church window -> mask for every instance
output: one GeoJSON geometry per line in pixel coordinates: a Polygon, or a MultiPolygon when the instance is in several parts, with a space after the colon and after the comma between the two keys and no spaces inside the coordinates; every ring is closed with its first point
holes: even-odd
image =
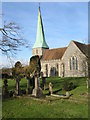
{"type": "Polygon", "coordinates": [[[38,50],[36,48],[36,54],[38,54],[38,50]]]}
{"type": "Polygon", "coordinates": [[[73,71],[75,68],[75,62],[74,55],[72,59],[73,65],[73,71]]]}
{"type": "Polygon", "coordinates": [[[58,69],[58,63],[57,65],[57,71],[58,69]]]}
{"type": "Polygon", "coordinates": [[[71,61],[71,57],[70,60],[70,71],[72,68],[71,61]]]}
{"type": "Polygon", "coordinates": [[[76,70],[78,70],[78,61],[76,57],[76,70]]]}

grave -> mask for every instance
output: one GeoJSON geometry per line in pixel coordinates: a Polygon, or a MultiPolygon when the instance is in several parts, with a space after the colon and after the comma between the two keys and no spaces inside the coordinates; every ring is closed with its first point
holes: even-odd
{"type": "Polygon", "coordinates": [[[39,78],[36,74],[35,79],[35,88],[33,89],[32,96],[39,97],[43,96],[43,94],[42,90],[40,86],[40,76],[39,78]]]}
{"type": "Polygon", "coordinates": [[[87,89],[90,88],[90,79],[88,78],[87,78],[86,82],[87,86],[87,89]]]}

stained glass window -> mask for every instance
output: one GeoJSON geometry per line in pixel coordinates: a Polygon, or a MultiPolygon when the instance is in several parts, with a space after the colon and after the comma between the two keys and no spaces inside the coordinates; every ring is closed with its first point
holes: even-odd
{"type": "Polygon", "coordinates": [[[74,55],[72,59],[73,65],[73,71],[75,68],[75,62],[74,55]]]}
{"type": "Polygon", "coordinates": [[[71,57],[70,60],[70,71],[72,68],[71,61],[71,57]]]}

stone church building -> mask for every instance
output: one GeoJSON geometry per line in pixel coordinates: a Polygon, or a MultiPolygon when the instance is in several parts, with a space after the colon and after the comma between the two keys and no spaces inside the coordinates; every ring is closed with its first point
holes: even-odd
{"type": "Polygon", "coordinates": [[[44,76],[47,77],[51,76],[68,77],[83,77],[88,76],[88,47],[90,47],[90,45],[85,45],[87,44],[80,43],[76,41],[72,40],[67,47],[51,49],[49,49],[49,47],[46,42],[44,32],[42,20],[41,16],[40,7],[39,8],[38,22],[37,29],[36,41],[35,43],[32,50],[32,54],[33,56],[38,55],[40,56],[41,62],[41,71],[42,71],[44,76]]]}

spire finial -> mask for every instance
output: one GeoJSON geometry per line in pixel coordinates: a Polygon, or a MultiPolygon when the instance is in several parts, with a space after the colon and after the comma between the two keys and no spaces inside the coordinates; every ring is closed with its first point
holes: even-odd
{"type": "Polygon", "coordinates": [[[40,1],[39,3],[39,12],[40,10],[40,1]]]}

